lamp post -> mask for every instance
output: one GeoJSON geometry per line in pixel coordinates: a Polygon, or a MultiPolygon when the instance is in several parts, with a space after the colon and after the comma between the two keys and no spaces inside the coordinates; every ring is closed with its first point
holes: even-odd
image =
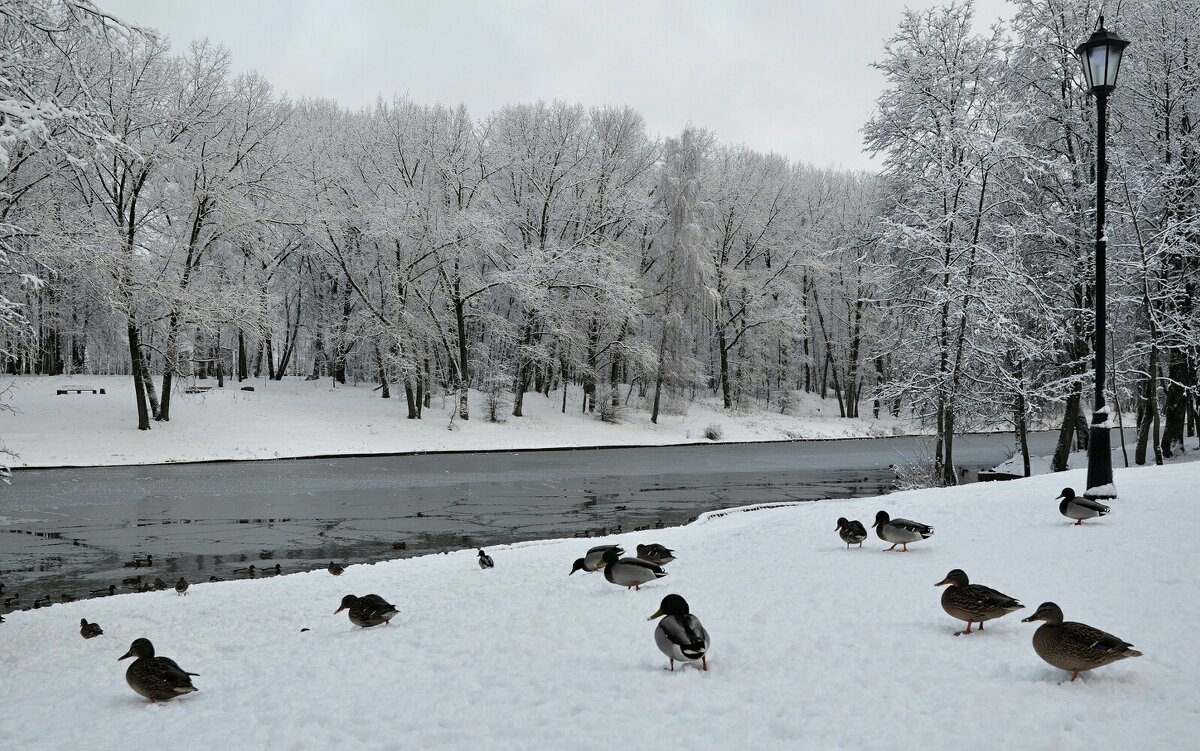
{"type": "Polygon", "coordinates": [[[1095,391],[1094,410],[1089,435],[1087,486],[1084,496],[1093,499],[1111,499],[1116,497],[1111,460],[1110,434],[1105,396],[1106,272],[1105,210],[1107,97],[1115,89],[1123,52],[1129,42],[1106,30],[1101,15],[1098,28],[1087,41],[1077,47],[1088,89],[1095,96],[1098,122],[1097,166],[1096,173],[1097,193],[1095,259],[1095,334],[1094,339],[1095,391]]]}

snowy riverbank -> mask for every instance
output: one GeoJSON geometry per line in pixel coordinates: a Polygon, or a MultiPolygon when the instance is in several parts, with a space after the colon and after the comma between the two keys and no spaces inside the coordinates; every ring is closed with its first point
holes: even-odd
{"type": "Polygon", "coordinates": [[[265,580],[195,585],[186,598],[170,592],[118,596],[10,614],[0,628],[0,745],[6,748],[515,749],[583,747],[705,749],[1106,749],[1186,747],[1200,717],[1192,696],[1200,666],[1190,629],[1200,614],[1200,583],[1191,575],[1199,555],[1190,537],[1164,534],[1186,493],[1200,482],[1200,463],[1116,472],[1120,496],[1111,515],[1077,528],[1058,515],[1054,497],[1063,484],[1082,485],[1082,471],[1025,480],[707,516],[686,527],[610,537],[631,551],[637,542],[661,542],[678,551],[668,577],[634,592],[609,585],[600,574],[567,576],[572,560],[599,540],[558,540],[492,548],[496,569],[480,571],[473,550],[353,567],[337,579],[322,571],[265,580]],[[1059,685],[1066,675],[1042,663],[1029,644],[1036,625],[1019,622],[1044,600],[1056,600],[1068,616],[1117,634],[1146,653],[1059,685]],[[711,672],[667,671],[647,618],[670,591],[684,595],[712,634],[711,672]],[[991,623],[983,634],[954,638],[960,624],[941,611],[936,583],[953,567],[1024,602],[1027,609],[991,623]],[[200,692],[165,705],[150,705],[126,687],[120,655],[141,635],[194,673],[200,692]],[[934,525],[937,533],[905,554],[885,552],[873,536],[862,549],[846,550],[832,528],[839,514],[869,522],[879,508],[934,525]],[[402,611],[389,626],[361,632],[333,612],[346,592],[382,594],[402,611]],[[106,635],[86,642],[77,635],[80,617],[101,623],[106,635]]]}
{"type": "Polygon", "coordinates": [[[255,392],[241,391],[237,382],[197,395],[175,394],[170,423],[154,423],[151,431],[138,431],[131,379],[113,375],[16,378],[8,403],[17,413],[0,413],[0,440],[19,455],[11,467],[96,466],[235,459],[268,459],[306,456],[634,445],[669,445],[708,441],[704,432],[709,425],[720,426],[723,442],[891,436],[913,430],[900,420],[839,419],[837,401],[806,398],[789,415],[757,410],[725,415],[714,400],[690,404],[686,415],[661,415],[657,425],[650,423],[648,412],[629,407],[615,425],[579,413],[581,393],[573,388],[563,415],[561,391],[548,398],[533,393],[525,398],[525,416],[491,424],[485,418],[482,394],[472,392],[472,420],[454,422],[454,430],[448,430],[450,405],[437,398],[422,420],[407,420],[403,392],[383,401],[370,384],[332,388],[329,378],[317,382],[248,380],[255,392]],[[55,394],[66,384],[105,388],[107,394],[55,394]]]}

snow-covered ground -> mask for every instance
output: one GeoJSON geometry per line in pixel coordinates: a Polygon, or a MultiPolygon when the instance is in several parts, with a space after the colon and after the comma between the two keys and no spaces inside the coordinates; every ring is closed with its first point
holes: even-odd
{"type": "Polygon", "coordinates": [[[120,465],[224,459],[266,459],[305,456],[617,445],[666,445],[705,441],[706,427],[719,425],[725,442],[891,436],[912,431],[906,424],[892,419],[839,419],[836,401],[805,397],[789,415],[757,410],[725,415],[714,400],[693,402],[685,415],[661,415],[655,426],[646,411],[629,408],[616,425],[580,413],[581,391],[572,388],[564,415],[561,394],[525,396],[525,416],[489,424],[484,414],[482,395],[474,392],[470,421],[454,420],[454,430],[448,430],[451,405],[436,397],[422,420],[407,420],[403,391],[383,401],[371,385],[331,387],[331,380],[245,381],[255,392],[241,391],[236,381],[203,394],[173,396],[171,423],[154,423],[151,431],[137,431],[132,379],[116,375],[16,378],[7,403],[18,411],[0,413],[0,440],[19,456],[8,464],[13,467],[120,465]],[[106,395],[80,394],[56,395],[56,389],[68,384],[106,388],[106,395]]]}
{"type": "Polygon", "coordinates": [[[572,561],[601,540],[566,539],[492,548],[496,569],[480,571],[473,550],[352,567],[341,578],[319,571],[266,580],[194,585],[186,598],[172,592],[126,595],[9,614],[0,628],[0,748],[361,749],[896,749],[1110,749],[1194,747],[1200,712],[1195,696],[1200,660],[1192,630],[1200,615],[1197,547],[1190,535],[1171,533],[1200,479],[1200,463],[1117,471],[1119,498],[1111,515],[1078,528],[1059,515],[1054,497],[1064,484],[1082,485],[1082,471],[1022,480],[711,515],[685,527],[609,537],[632,551],[637,542],[660,542],[678,551],[667,577],[633,592],[611,585],[599,573],[567,576],[572,561]],[[1043,663],[1030,646],[1037,625],[1019,622],[1045,600],[1057,601],[1067,615],[1127,639],[1145,653],[1062,684],[1066,674],[1043,663]],[[669,673],[647,620],[666,593],[683,594],[712,636],[709,673],[688,668],[669,673]],[[970,636],[952,636],[962,626],[941,611],[936,583],[956,567],[1028,606],[970,636]],[[122,655],[141,636],[198,676],[199,693],[153,706],[125,686],[122,655]],[[885,553],[878,539],[848,551],[833,530],[838,515],[870,522],[879,508],[936,526],[935,536],[903,553],[885,553]],[[381,594],[401,609],[390,626],[361,631],[333,612],[347,592],[381,594]],[[80,617],[101,623],[106,634],[87,642],[77,635],[80,617]]]}

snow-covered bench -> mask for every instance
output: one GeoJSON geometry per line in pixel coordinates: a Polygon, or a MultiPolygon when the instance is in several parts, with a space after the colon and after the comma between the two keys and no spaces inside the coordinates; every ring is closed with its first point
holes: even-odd
{"type": "Polygon", "coordinates": [[[71,393],[80,394],[84,393],[101,394],[106,394],[105,389],[91,386],[77,385],[65,385],[56,388],[56,395],[65,395],[71,393]]]}

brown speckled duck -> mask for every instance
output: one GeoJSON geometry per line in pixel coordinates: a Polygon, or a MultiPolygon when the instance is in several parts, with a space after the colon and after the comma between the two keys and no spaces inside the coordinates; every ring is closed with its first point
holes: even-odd
{"type": "Polygon", "coordinates": [[[836,528],[842,541],[845,542],[848,548],[853,544],[857,544],[860,549],[863,542],[867,539],[868,535],[863,524],[856,520],[848,520],[843,517],[839,517],[836,528]]]}
{"type": "Polygon", "coordinates": [[[385,625],[399,612],[396,608],[381,597],[375,594],[370,594],[360,597],[350,594],[344,596],[335,614],[347,609],[350,622],[364,629],[380,625],[385,625]]]}
{"type": "Polygon", "coordinates": [[[636,547],[636,557],[641,560],[660,565],[661,566],[676,560],[676,557],[673,555],[674,551],[660,544],[654,543],[648,545],[638,544],[636,547]]]}
{"type": "Polygon", "coordinates": [[[1071,681],[1075,680],[1079,673],[1131,657],[1143,656],[1132,645],[1112,635],[1090,626],[1076,622],[1065,622],[1062,611],[1058,605],[1052,602],[1043,602],[1031,616],[1025,618],[1022,622],[1045,621],[1034,634],[1032,642],[1036,653],[1047,663],[1057,668],[1071,672],[1071,681]]]}
{"type": "Polygon", "coordinates": [[[199,675],[183,670],[176,662],[169,658],[155,656],[154,647],[148,639],[140,638],[134,640],[128,652],[117,659],[121,660],[131,657],[137,657],[127,670],[126,677],[128,685],[136,692],[153,702],[169,700],[197,690],[192,684],[191,677],[199,675]]]}
{"type": "Polygon", "coordinates": [[[96,623],[89,623],[84,617],[80,622],[80,635],[85,639],[90,639],[103,634],[104,633],[101,627],[96,623]]]}
{"type": "Polygon", "coordinates": [[[1022,604],[1015,599],[988,587],[976,584],[970,584],[967,574],[961,569],[955,569],[950,571],[942,581],[938,582],[935,586],[949,585],[942,595],[941,604],[944,610],[953,617],[967,622],[967,629],[955,632],[955,636],[972,633],[971,625],[978,622],[980,631],[984,630],[983,623],[1023,608],[1022,604]]]}

